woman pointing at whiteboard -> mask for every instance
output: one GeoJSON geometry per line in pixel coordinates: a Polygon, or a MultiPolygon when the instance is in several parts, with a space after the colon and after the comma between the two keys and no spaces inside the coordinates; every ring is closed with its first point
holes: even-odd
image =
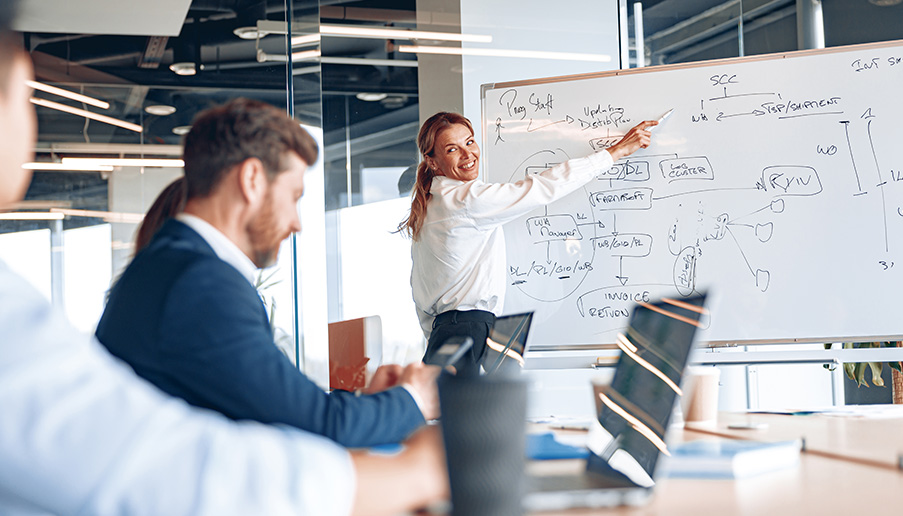
{"type": "Polygon", "coordinates": [[[399,226],[398,230],[411,236],[413,268],[411,278],[413,296],[421,326],[429,342],[423,360],[429,364],[437,349],[450,337],[472,337],[474,344],[470,352],[455,364],[459,374],[478,374],[486,339],[497,315],[502,313],[506,282],[506,251],[502,225],[539,207],[559,199],[578,189],[612,166],[614,162],[650,144],[650,128],[656,125],[656,121],[644,121],[634,127],[614,146],[586,157],[573,159],[514,183],[484,183],[478,179],[480,150],[475,140],[471,122],[459,113],[439,112],[425,121],[419,131],[418,148],[423,158],[418,167],[410,214],[399,226]]]}

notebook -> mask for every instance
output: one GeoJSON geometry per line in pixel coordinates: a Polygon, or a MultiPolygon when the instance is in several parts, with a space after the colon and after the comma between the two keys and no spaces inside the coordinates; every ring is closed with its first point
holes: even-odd
{"type": "Polygon", "coordinates": [[[672,455],[664,460],[663,471],[670,477],[709,478],[744,478],[798,466],[800,459],[801,441],[797,439],[773,442],[727,439],[703,439],[679,444],[672,451],[672,455]]]}
{"type": "Polygon", "coordinates": [[[533,312],[525,312],[498,317],[487,339],[486,351],[481,363],[485,375],[498,374],[519,375],[524,365],[524,353],[533,316],[533,312]]]}
{"type": "Polygon", "coordinates": [[[635,305],[632,309],[627,329],[618,335],[617,342],[621,352],[611,384],[592,386],[598,419],[591,426],[588,437],[589,455],[584,473],[569,475],[530,475],[524,504],[528,510],[558,510],[575,507],[610,507],[622,505],[641,505],[648,500],[655,485],[656,468],[662,456],[670,453],[664,439],[677,397],[682,393],[680,386],[700,321],[706,314],[704,307],[705,294],[635,305]]]}

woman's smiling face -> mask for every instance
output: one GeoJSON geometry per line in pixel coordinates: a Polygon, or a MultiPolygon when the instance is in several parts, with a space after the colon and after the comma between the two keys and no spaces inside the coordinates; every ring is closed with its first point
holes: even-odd
{"type": "Polygon", "coordinates": [[[464,181],[470,181],[476,179],[479,174],[479,160],[480,150],[471,131],[467,126],[460,124],[453,124],[439,133],[431,156],[427,156],[427,162],[430,167],[435,170],[437,175],[443,175],[453,179],[464,181]]]}

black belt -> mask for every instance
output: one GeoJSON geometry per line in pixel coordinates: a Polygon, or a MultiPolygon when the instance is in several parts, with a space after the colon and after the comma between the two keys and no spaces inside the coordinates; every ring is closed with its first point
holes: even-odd
{"type": "Polygon", "coordinates": [[[439,326],[449,324],[472,322],[482,322],[490,324],[495,324],[496,316],[491,312],[480,310],[468,310],[462,311],[456,310],[452,310],[442,313],[435,317],[432,327],[434,329],[439,326]]]}

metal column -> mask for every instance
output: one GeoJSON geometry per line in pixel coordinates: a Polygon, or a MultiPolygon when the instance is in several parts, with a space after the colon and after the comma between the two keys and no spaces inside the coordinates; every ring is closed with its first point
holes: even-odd
{"type": "Polygon", "coordinates": [[[619,0],[619,37],[620,59],[620,69],[626,69],[630,68],[629,57],[629,42],[628,19],[627,0],[619,0]]]}
{"type": "Polygon", "coordinates": [[[50,231],[51,299],[53,306],[60,308],[64,308],[64,302],[63,295],[64,291],[63,258],[63,220],[49,220],[49,225],[50,231]]]}
{"type": "Polygon", "coordinates": [[[821,0],[797,0],[797,36],[799,49],[816,49],[825,48],[824,26],[821,0]]]}
{"type": "Polygon", "coordinates": [[[642,2],[635,2],[633,5],[634,14],[635,36],[636,67],[645,67],[645,55],[644,34],[643,21],[642,2]]]}

